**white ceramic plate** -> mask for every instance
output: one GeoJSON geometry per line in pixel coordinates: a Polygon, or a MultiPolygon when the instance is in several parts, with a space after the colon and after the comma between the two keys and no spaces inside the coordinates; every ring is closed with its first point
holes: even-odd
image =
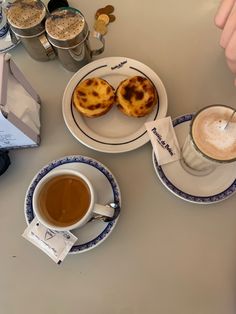
{"type": "MultiPolygon", "coordinates": [[[[28,225],[34,218],[34,212],[32,204],[33,193],[39,181],[50,172],[57,168],[64,168],[77,170],[88,177],[97,192],[98,202],[102,204],[106,204],[114,202],[121,206],[121,196],[118,184],[112,173],[102,164],[94,159],[83,156],[69,156],[53,161],[41,169],[32,180],[26,193],[24,208],[25,218],[28,225]]],[[[69,253],[80,253],[85,252],[96,247],[100,244],[110,235],[114,228],[119,217],[119,210],[117,213],[118,217],[112,222],[94,221],[88,223],[81,228],[72,231],[78,238],[78,240],[71,249],[69,253]]]]}
{"type": "MultiPolygon", "coordinates": [[[[209,204],[222,201],[233,195],[236,191],[236,163],[226,164],[218,166],[214,171],[207,175],[203,176],[196,176],[191,174],[184,169],[179,161],[160,166],[158,165],[154,152],[153,155],[153,160],[154,168],[160,180],[168,190],[177,196],[187,201],[200,204],[209,204]]],[[[174,128],[181,148],[182,147],[187,136],[189,129],[190,122],[194,114],[187,114],[173,120],[174,128]]]]}
{"type": "Polygon", "coordinates": [[[162,82],[155,72],[142,63],[135,60],[123,57],[108,57],[92,62],[85,66],[76,73],[74,75],[69,82],[64,92],[62,104],[63,115],[66,125],[75,138],[86,146],[98,151],[110,153],[117,153],[130,151],[142,146],[149,140],[144,124],[145,122],[155,120],[166,116],[167,110],[167,96],[165,88],[162,82]],[[107,80],[115,89],[121,81],[135,75],[139,75],[147,77],[153,83],[157,90],[159,97],[159,103],[150,114],[145,117],[139,118],[134,118],[126,116],[122,113],[114,106],[108,113],[103,116],[95,118],[87,118],[82,115],[72,106],[71,99],[74,89],[78,83],[90,77],[100,77],[107,80]]]}

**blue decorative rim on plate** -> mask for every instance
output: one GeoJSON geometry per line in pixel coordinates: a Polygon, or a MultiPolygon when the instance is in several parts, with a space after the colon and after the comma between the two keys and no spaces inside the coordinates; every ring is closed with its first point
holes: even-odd
{"type": "MultiPolygon", "coordinates": [[[[222,201],[227,198],[229,197],[236,192],[236,178],[234,181],[228,188],[221,192],[217,194],[210,196],[197,196],[191,195],[182,191],[175,186],[166,176],[161,166],[159,166],[156,157],[154,153],[153,154],[153,158],[154,166],[161,180],[168,189],[170,190],[179,197],[188,201],[200,204],[208,204],[222,201]]],[[[174,127],[182,123],[184,123],[192,120],[194,114],[188,114],[175,118],[172,122],[174,127]]]]}
{"type": "MultiPolygon", "coordinates": [[[[32,199],[34,191],[38,183],[45,175],[54,169],[62,165],[70,163],[83,163],[94,167],[102,173],[106,177],[110,184],[112,189],[114,201],[120,206],[121,199],[119,187],[112,173],[102,164],[94,159],[78,155],[73,156],[69,156],[53,161],[41,169],[34,178],[27,191],[25,199],[25,214],[27,225],[34,219],[34,215],[32,203],[32,199]]],[[[119,217],[117,217],[114,221],[107,223],[103,231],[96,237],[90,241],[82,244],[77,245],[75,244],[71,249],[69,253],[79,253],[83,251],[88,250],[98,245],[98,243],[104,240],[108,235],[114,227],[119,217]]]]}

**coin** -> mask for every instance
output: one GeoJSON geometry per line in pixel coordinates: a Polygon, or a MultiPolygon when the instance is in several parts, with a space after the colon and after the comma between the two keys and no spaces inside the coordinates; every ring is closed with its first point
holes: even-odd
{"type": "Polygon", "coordinates": [[[99,16],[99,15],[104,14],[106,14],[106,12],[105,8],[101,8],[97,10],[95,14],[95,16],[96,20],[99,16]]]}
{"type": "Polygon", "coordinates": [[[109,23],[110,23],[114,22],[116,18],[115,15],[111,14],[109,14],[109,23]]]}
{"type": "Polygon", "coordinates": [[[97,19],[102,21],[106,24],[104,25],[108,25],[110,20],[110,17],[108,15],[104,14],[100,14],[97,19]]]}
{"type": "Polygon", "coordinates": [[[104,22],[105,21],[100,20],[96,20],[94,24],[94,30],[99,33],[103,35],[105,35],[107,32],[107,27],[104,22]]]}
{"type": "Polygon", "coordinates": [[[113,12],[114,12],[114,7],[112,5],[108,5],[104,8],[107,14],[109,14],[113,12]]]}
{"type": "Polygon", "coordinates": [[[114,12],[114,7],[112,5],[108,5],[105,7],[101,8],[96,11],[95,16],[96,20],[99,16],[99,15],[104,14],[108,15],[113,12],[114,12]]]}

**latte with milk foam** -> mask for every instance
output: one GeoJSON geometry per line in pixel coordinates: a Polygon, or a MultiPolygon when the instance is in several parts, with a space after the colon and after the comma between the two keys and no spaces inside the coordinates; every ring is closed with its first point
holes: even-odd
{"type": "Polygon", "coordinates": [[[233,161],[236,157],[236,112],[231,120],[227,126],[227,124],[233,112],[233,108],[225,106],[219,105],[214,105],[206,108],[199,112],[197,116],[194,118],[192,126],[192,138],[194,143],[199,150],[205,155],[215,160],[225,162],[233,161]]]}

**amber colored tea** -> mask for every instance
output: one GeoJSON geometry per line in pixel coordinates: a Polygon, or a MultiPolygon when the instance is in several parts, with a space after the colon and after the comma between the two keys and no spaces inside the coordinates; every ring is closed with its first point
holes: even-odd
{"type": "Polygon", "coordinates": [[[80,177],[74,175],[68,174],[57,176],[46,182],[39,193],[38,202],[38,206],[41,214],[49,223],[59,227],[63,227],[67,226],[72,225],[81,220],[84,216],[89,208],[90,204],[90,191],[87,183],[83,181],[80,177]]]}

